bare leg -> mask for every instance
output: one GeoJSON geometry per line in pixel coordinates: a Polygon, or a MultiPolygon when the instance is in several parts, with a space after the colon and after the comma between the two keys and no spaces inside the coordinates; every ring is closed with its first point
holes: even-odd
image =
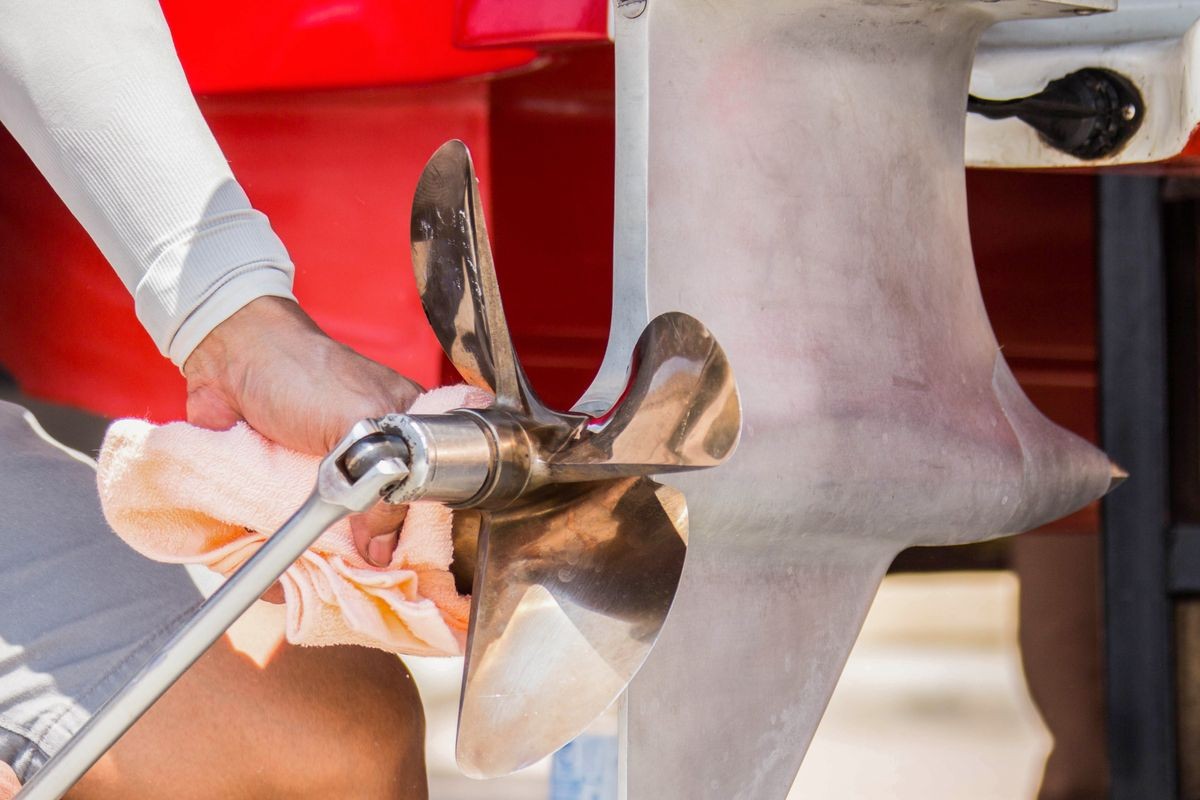
{"type": "Polygon", "coordinates": [[[7,764],[0,762],[0,800],[8,800],[20,789],[20,783],[15,774],[7,764]]]}
{"type": "Polygon", "coordinates": [[[76,800],[96,800],[171,797],[175,800],[311,797],[368,798],[427,798],[423,748],[424,721],[417,689],[403,663],[395,656],[359,647],[302,648],[283,645],[263,668],[222,639],[143,717],[67,796],[76,800]]]}
{"type": "Polygon", "coordinates": [[[1102,669],[1099,573],[1099,542],[1095,534],[1041,533],[1014,540],[1014,564],[1021,581],[1020,636],[1023,662],[1030,692],[1055,741],[1047,763],[1038,800],[1101,800],[1107,796],[1108,778],[1102,669]]]}

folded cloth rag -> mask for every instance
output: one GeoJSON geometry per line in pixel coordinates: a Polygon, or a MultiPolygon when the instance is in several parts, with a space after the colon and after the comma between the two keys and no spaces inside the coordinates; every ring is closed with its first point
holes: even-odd
{"type": "MultiPolygon", "coordinates": [[[[159,562],[200,564],[225,575],[233,573],[303,503],[315,482],[320,458],[287,449],[266,439],[242,422],[225,431],[211,431],[180,422],[157,426],[143,420],[125,419],[111,424],[100,452],[98,480],[102,508],[110,525],[132,548],[159,562]]],[[[469,618],[470,598],[458,594],[449,567],[452,559],[451,512],[437,503],[416,503],[410,506],[390,565],[380,569],[369,564],[357,552],[346,519],[329,529],[281,577],[286,607],[287,641],[302,645],[360,644],[407,655],[456,655],[462,652],[469,618]]],[[[464,385],[435,389],[416,399],[411,413],[438,413],[461,407],[486,407],[492,400],[486,392],[464,385]]]]}

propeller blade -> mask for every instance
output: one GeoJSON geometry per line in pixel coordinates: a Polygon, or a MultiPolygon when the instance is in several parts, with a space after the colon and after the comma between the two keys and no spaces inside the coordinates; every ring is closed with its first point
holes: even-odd
{"type": "Polygon", "coordinates": [[[508,330],[495,273],[478,184],[469,150],[460,140],[450,140],[436,151],[422,172],[415,192],[411,220],[412,261],[418,289],[427,318],[446,354],[467,382],[495,393],[496,404],[541,419],[546,411],[532,390],[518,360],[508,330]]]}
{"type": "Polygon", "coordinates": [[[607,414],[591,422],[580,436],[546,460],[553,480],[595,480],[618,475],[647,474],[715,466],[725,460],[735,449],[741,430],[741,403],[728,358],[709,330],[692,316],[671,311],[654,318],[644,330],[635,348],[630,378],[624,394],[607,414]]]}
{"type": "Polygon", "coordinates": [[[560,486],[531,502],[497,512],[483,512],[458,730],[457,757],[461,770],[474,777],[497,777],[546,757],[578,735],[618,697],[640,667],[657,638],[675,594],[686,554],[687,508],[680,492],[643,477],[560,486]]]}

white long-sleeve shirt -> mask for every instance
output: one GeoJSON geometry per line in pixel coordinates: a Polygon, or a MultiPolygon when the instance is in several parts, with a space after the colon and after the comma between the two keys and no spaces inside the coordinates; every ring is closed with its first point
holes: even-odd
{"type": "Polygon", "coordinates": [[[135,299],[136,314],[163,354],[179,365],[214,327],[250,301],[261,296],[292,297],[293,265],[265,216],[252,208],[196,106],[177,58],[168,29],[156,0],[0,0],[0,120],[16,138],[102,251],[135,299]]]}

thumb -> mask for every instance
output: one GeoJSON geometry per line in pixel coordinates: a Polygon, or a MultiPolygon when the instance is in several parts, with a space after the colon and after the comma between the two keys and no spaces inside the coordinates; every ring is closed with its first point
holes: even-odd
{"type": "Polygon", "coordinates": [[[378,567],[389,566],[399,538],[399,532],[407,513],[407,506],[379,502],[369,511],[352,517],[350,521],[353,540],[358,551],[368,563],[378,567]]]}
{"type": "Polygon", "coordinates": [[[189,389],[186,401],[186,418],[191,424],[212,430],[227,430],[243,418],[222,394],[211,387],[205,386],[194,389],[189,389]]]}

